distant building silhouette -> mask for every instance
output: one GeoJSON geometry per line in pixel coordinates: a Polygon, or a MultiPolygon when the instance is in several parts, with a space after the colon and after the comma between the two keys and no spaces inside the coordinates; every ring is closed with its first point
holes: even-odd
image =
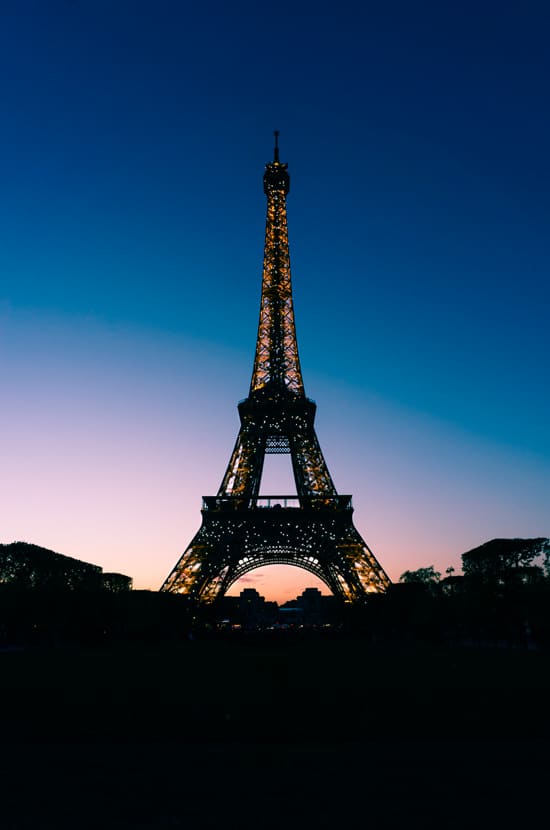
{"type": "Polygon", "coordinates": [[[338,598],[321,594],[320,590],[312,587],[304,590],[301,595],[280,605],[273,601],[268,601],[254,588],[244,588],[238,596],[226,596],[219,599],[216,606],[216,623],[218,627],[236,626],[251,629],[269,629],[284,626],[318,626],[339,621],[341,614],[341,604],[338,598]]]}
{"type": "Polygon", "coordinates": [[[331,595],[327,596],[322,594],[318,588],[312,587],[305,589],[297,598],[282,604],[279,610],[281,622],[291,624],[312,626],[325,624],[333,621],[337,612],[338,604],[337,598],[331,595]]]}
{"type": "Polygon", "coordinates": [[[276,603],[272,602],[268,602],[263,598],[255,588],[246,588],[241,591],[238,600],[238,606],[239,620],[244,627],[260,627],[272,625],[276,622],[278,608],[276,603]]]}

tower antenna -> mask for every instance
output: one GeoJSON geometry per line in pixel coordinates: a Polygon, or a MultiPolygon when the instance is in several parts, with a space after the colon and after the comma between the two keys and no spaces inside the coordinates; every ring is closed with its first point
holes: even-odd
{"type": "Polygon", "coordinates": [[[274,150],[274,162],[279,163],[279,148],[278,144],[279,134],[280,134],[279,130],[274,130],[275,143],[274,150]]]}

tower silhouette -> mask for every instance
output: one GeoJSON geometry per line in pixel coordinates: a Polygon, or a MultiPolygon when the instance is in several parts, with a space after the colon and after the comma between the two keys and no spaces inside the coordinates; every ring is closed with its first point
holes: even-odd
{"type": "Polygon", "coordinates": [[[296,337],[291,280],[286,204],[290,181],[287,166],[279,161],[278,134],[276,130],[273,162],[267,163],[263,179],[267,208],[260,315],[254,364],[248,397],[238,405],[241,427],[217,496],[203,498],[202,525],[162,586],[161,590],[185,594],[207,603],[223,595],[236,580],[255,568],[270,564],[290,564],[305,569],[320,578],[335,595],[348,602],[358,601],[370,592],[385,591],[390,580],[353,524],[351,496],[338,494],[323,456],[314,428],[316,404],[305,395],[296,337]],[[297,496],[260,496],[260,486],[265,454],[290,454],[297,496]]]}

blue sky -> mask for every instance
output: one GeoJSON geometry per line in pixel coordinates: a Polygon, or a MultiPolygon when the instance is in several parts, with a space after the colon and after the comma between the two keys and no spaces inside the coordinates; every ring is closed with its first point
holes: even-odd
{"type": "Polygon", "coordinates": [[[25,485],[10,486],[2,542],[19,537],[131,573],[142,583],[157,588],[199,524],[200,495],[216,492],[238,428],[235,404],[248,391],[257,321],[265,208],[261,177],[271,153],[273,128],[281,130],[281,153],[292,174],[288,210],[298,336],[307,393],[319,402],[318,433],[339,490],[354,493],[357,524],[394,579],[407,567],[454,564],[461,552],[496,535],[549,535],[550,399],[548,376],[550,69],[550,13],[544,3],[357,3],[199,4],[52,0],[18,3],[0,13],[0,68],[4,82],[1,126],[0,369],[9,406],[1,414],[6,482],[13,482],[27,445],[26,468],[36,484],[47,463],[56,483],[28,506],[25,485]],[[108,464],[132,431],[136,437],[119,459],[112,491],[93,476],[77,508],[71,533],[61,510],[67,487],[78,494],[78,470],[68,465],[77,445],[108,464]],[[146,478],[154,469],[155,487],[147,495],[149,536],[139,524],[145,508],[121,510],[139,472],[146,478]],[[103,525],[91,520],[92,505],[117,503],[123,514],[112,543],[114,515],[103,525]],[[151,458],[138,472],[132,460],[144,445],[151,458]],[[49,427],[26,421],[38,405],[49,427]]]}

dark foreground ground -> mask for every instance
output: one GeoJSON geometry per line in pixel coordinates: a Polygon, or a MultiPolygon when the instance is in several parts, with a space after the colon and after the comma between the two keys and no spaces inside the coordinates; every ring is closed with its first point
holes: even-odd
{"type": "Polygon", "coordinates": [[[523,649],[427,647],[419,645],[375,647],[354,636],[278,637],[262,641],[252,635],[172,644],[122,644],[84,648],[38,648],[0,653],[3,739],[0,758],[0,829],[33,828],[235,828],[396,826],[540,826],[536,813],[546,806],[550,763],[550,654],[523,649]]]}

